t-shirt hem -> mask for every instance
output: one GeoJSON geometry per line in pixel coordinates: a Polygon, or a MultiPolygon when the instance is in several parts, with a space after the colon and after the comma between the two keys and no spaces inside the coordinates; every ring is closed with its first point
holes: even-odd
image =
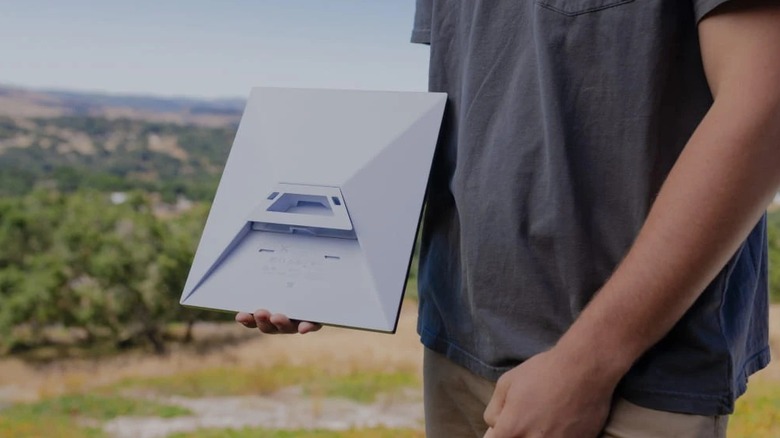
{"type": "Polygon", "coordinates": [[[770,347],[766,347],[747,361],[739,376],[735,376],[736,380],[736,386],[733,392],[725,392],[718,394],[708,394],[672,391],[668,390],[633,387],[629,384],[622,385],[618,390],[618,394],[627,400],[635,404],[646,408],[671,412],[696,415],[731,415],[734,411],[734,403],[737,398],[744,394],[747,388],[748,376],[766,367],[770,361],[770,347]]]}
{"type": "MultiPolygon", "coordinates": [[[[731,415],[734,410],[734,400],[746,392],[748,376],[767,366],[770,360],[770,349],[766,347],[748,360],[737,379],[737,386],[734,393],[726,392],[718,394],[705,394],[633,387],[628,384],[623,385],[617,390],[618,395],[637,405],[651,409],[672,412],[696,415],[731,415]]],[[[513,367],[496,367],[486,364],[453,342],[435,335],[421,327],[419,333],[422,343],[425,347],[443,355],[456,364],[463,367],[477,375],[495,382],[504,373],[513,367]]]]}
{"type": "Polygon", "coordinates": [[[737,382],[736,394],[737,398],[746,392],[749,376],[765,368],[771,362],[771,351],[769,346],[765,346],[763,349],[753,356],[747,361],[745,366],[744,366],[737,382]]]}
{"type": "Polygon", "coordinates": [[[418,331],[420,336],[422,344],[427,348],[443,355],[456,364],[483,378],[493,381],[497,381],[500,376],[513,367],[496,367],[486,364],[453,342],[437,336],[421,327],[418,331]]]}

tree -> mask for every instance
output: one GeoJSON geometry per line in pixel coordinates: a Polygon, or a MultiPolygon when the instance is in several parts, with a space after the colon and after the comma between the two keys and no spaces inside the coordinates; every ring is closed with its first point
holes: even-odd
{"type": "Polygon", "coordinates": [[[200,206],[171,219],[162,219],[155,216],[150,196],[138,192],[131,193],[126,202],[114,206],[106,193],[83,190],[72,194],[39,191],[19,199],[0,199],[0,244],[5,250],[0,253],[0,347],[7,349],[20,345],[22,341],[13,335],[21,327],[31,334],[26,343],[44,342],[42,329],[53,325],[83,329],[88,341],[109,340],[119,345],[144,339],[160,354],[165,350],[163,334],[168,324],[175,321],[186,321],[190,328],[197,319],[218,317],[216,313],[208,313],[183,308],[178,303],[207,211],[207,206],[200,206]]]}

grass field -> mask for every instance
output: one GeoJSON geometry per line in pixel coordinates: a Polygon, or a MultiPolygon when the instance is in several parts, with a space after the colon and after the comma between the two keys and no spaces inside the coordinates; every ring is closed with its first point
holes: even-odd
{"type": "Polygon", "coordinates": [[[420,383],[418,374],[406,371],[377,372],[373,371],[353,371],[346,373],[323,372],[313,367],[277,365],[266,369],[235,367],[214,368],[162,377],[133,378],[122,381],[113,388],[120,390],[132,390],[161,395],[173,395],[194,398],[216,396],[235,396],[270,395],[286,387],[300,386],[306,396],[343,398],[365,403],[374,402],[379,394],[387,394],[398,388],[417,387],[420,383]]]}
{"type": "Polygon", "coordinates": [[[264,336],[236,325],[202,325],[195,333],[197,339],[217,339],[220,345],[177,346],[168,356],[157,357],[137,352],[99,359],[74,359],[43,364],[34,364],[11,358],[0,360],[0,437],[44,437],[165,436],[210,437],[214,436],[325,437],[422,437],[421,406],[420,347],[415,334],[415,301],[406,302],[396,336],[331,328],[306,336],[264,336]],[[281,408],[287,413],[280,418],[268,417],[268,425],[258,421],[258,412],[272,413],[281,408]],[[232,416],[237,429],[229,431],[220,420],[232,416]],[[181,425],[186,419],[193,419],[187,427],[181,425]]]}
{"type": "MultiPolygon", "coordinates": [[[[0,437],[10,437],[183,437],[201,438],[258,436],[274,438],[299,437],[307,438],[356,437],[423,437],[420,364],[421,350],[415,332],[415,302],[406,302],[396,336],[328,328],[314,335],[286,337],[255,335],[238,326],[205,326],[197,336],[202,338],[227,339],[237,340],[223,345],[182,347],[163,358],[133,353],[100,360],[73,360],[35,366],[15,359],[0,360],[0,437]]],[[[746,396],[738,402],[736,414],[730,419],[729,438],[780,438],[780,365],[773,365],[752,379],[746,396]]],[[[772,309],[772,346],[780,346],[780,313],[772,309]]]]}
{"type": "Polygon", "coordinates": [[[191,415],[190,411],[181,407],[163,404],[152,401],[87,393],[68,395],[46,399],[40,402],[15,405],[0,412],[0,437],[61,437],[65,438],[96,437],[106,436],[99,427],[102,422],[122,416],[151,416],[166,418],[191,415]]]}
{"type": "MultiPolygon", "coordinates": [[[[6,409],[0,413],[0,437],[37,437],[54,436],[66,438],[97,437],[109,436],[98,427],[102,422],[122,416],[149,416],[168,418],[191,415],[190,411],[185,408],[146,400],[100,395],[106,389],[86,394],[61,396],[34,403],[17,405],[6,409]]],[[[768,438],[780,436],[780,382],[762,380],[751,385],[748,394],[738,402],[737,412],[730,421],[729,437],[768,438]]],[[[364,428],[334,431],[330,430],[275,430],[260,428],[242,428],[238,429],[202,429],[181,433],[173,433],[167,436],[185,438],[236,437],[243,436],[324,438],[337,437],[423,437],[421,429],[364,428]]],[[[196,376],[204,376],[208,381],[224,375],[227,382],[233,379],[230,375],[211,371],[207,373],[197,373],[160,385],[157,379],[133,381],[129,387],[145,387],[161,393],[169,391],[195,397],[216,391],[225,394],[246,394],[248,390],[231,385],[208,385],[208,389],[193,390],[186,384],[180,384],[196,376]]],[[[377,385],[370,380],[371,374],[365,373],[355,380],[345,379],[340,381],[350,383],[327,395],[351,397],[362,402],[368,402],[376,397],[377,385]]],[[[383,390],[391,390],[418,384],[412,376],[386,378],[377,373],[383,390]]],[[[261,390],[290,383],[287,376],[297,374],[297,368],[273,383],[266,377],[267,386],[261,390]]],[[[124,382],[119,386],[128,387],[128,382],[124,382]]]]}

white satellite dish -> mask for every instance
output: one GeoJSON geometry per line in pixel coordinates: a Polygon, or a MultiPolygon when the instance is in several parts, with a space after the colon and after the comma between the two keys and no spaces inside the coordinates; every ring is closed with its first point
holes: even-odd
{"type": "Polygon", "coordinates": [[[369,91],[258,88],[252,90],[221,180],[181,300],[182,305],[222,310],[252,312],[261,307],[296,319],[335,325],[394,333],[422,208],[428,176],[446,100],[444,93],[385,92],[369,91]]]}

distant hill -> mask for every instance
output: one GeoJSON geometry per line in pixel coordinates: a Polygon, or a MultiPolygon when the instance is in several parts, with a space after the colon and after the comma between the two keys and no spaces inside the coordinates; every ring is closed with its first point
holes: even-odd
{"type": "Polygon", "coordinates": [[[216,99],[212,100],[181,98],[169,98],[149,96],[122,95],[60,91],[34,90],[0,85],[0,115],[13,118],[45,118],[65,116],[82,116],[101,117],[111,119],[125,118],[155,122],[165,122],[206,126],[227,126],[237,123],[246,102],[241,99],[216,99]]]}
{"type": "Polygon", "coordinates": [[[244,102],[236,99],[214,100],[107,95],[61,91],[40,91],[0,86],[0,196],[20,195],[40,186],[54,187],[67,191],[86,186],[103,190],[126,190],[137,189],[159,192],[168,197],[184,195],[192,199],[208,199],[212,196],[243,110],[244,102]]]}

